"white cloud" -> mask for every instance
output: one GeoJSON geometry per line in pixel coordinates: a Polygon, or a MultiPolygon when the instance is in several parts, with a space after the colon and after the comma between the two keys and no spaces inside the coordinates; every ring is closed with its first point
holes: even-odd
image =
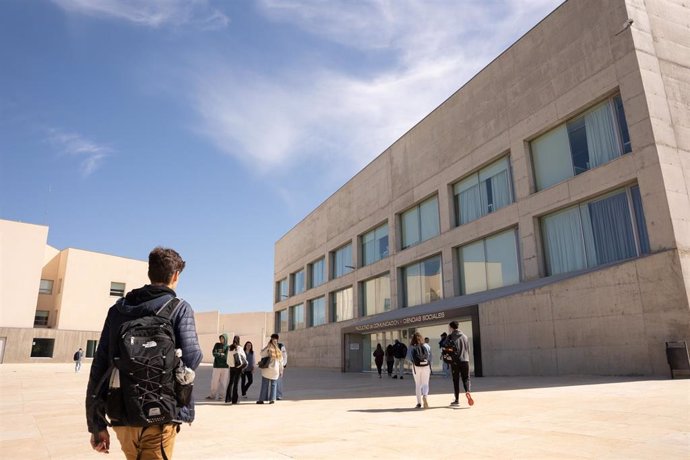
{"type": "Polygon", "coordinates": [[[55,146],[64,154],[81,158],[80,169],[82,174],[85,178],[90,175],[100,167],[104,159],[112,153],[112,149],[106,146],[97,144],[76,133],[70,133],[57,129],[48,129],[48,141],[55,146]]]}
{"type": "Polygon", "coordinates": [[[214,29],[226,27],[229,22],[228,17],[218,10],[210,6],[207,0],[51,0],[67,11],[97,17],[114,18],[131,22],[136,24],[155,28],[165,25],[174,25],[193,24],[205,29],[214,29]]]}
{"type": "Polygon", "coordinates": [[[353,49],[370,59],[380,57],[382,64],[373,69],[345,69],[316,63],[307,68],[301,60],[298,68],[268,75],[246,70],[239,72],[229,63],[205,62],[195,67],[204,70],[194,78],[193,104],[202,118],[202,130],[221,149],[264,171],[282,167],[289,167],[290,163],[315,157],[334,159],[352,165],[352,171],[361,168],[442,102],[473,75],[560,3],[560,0],[515,0],[478,2],[464,1],[441,2],[386,0],[370,1],[262,0],[261,11],[272,21],[289,24],[322,40],[353,49]]]}

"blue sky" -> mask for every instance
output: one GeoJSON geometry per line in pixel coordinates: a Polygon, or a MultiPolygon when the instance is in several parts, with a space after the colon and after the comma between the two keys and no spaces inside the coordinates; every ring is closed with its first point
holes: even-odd
{"type": "Polygon", "coordinates": [[[272,309],[274,242],[553,9],[561,0],[457,0],[453,1],[371,0],[267,0],[243,1],[177,0],[2,0],[0,10],[0,218],[51,226],[48,243],[60,249],[73,247],[143,259],[156,244],[177,248],[188,263],[178,292],[198,310],[249,311],[272,309]]]}

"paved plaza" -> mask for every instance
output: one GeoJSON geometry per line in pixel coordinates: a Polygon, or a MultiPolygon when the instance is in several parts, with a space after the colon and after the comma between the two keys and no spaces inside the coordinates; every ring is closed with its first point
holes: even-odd
{"type": "MultiPolygon", "coordinates": [[[[416,455],[422,458],[638,458],[690,459],[690,380],[594,377],[551,377],[479,378],[473,379],[475,407],[450,408],[452,381],[435,375],[431,381],[430,410],[415,409],[414,384],[410,375],[402,381],[368,374],[343,374],[337,371],[288,368],[286,375],[286,399],[274,405],[255,405],[259,381],[250,390],[249,398],[236,407],[202,400],[209,388],[211,367],[200,367],[195,393],[198,400],[197,419],[192,426],[184,425],[176,443],[175,459],[274,458],[407,458],[416,455]]],[[[4,364],[0,366],[0,459],[124,459],[114,436],[108,457],[90,451],[83,413],[83,402],[89,367],[75,375],[72,364],[4,364]]]]}

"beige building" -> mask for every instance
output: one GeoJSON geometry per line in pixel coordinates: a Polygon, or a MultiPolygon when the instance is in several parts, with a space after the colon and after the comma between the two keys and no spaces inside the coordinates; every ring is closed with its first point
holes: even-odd
{"type": "MultiPolygon", "coordinates": [[[[0,220],[0,362],[69,362],[79,347],[84,348],[86,358],[91,358],[95,352],[108,309],[125,293],[149,283],[147,275],[148,262],[71,248],[60,251],[47,244],[48,227],[4,220],[0,220]]],[[[211,350],[220,333],[227,332],[229,336],[240,335],[243,343],[249,339],[259,348],[273,332],[272,314],[268,312],[226,314],[215,311],[211,312],[195,312],[198,336],[204,353],[204,362],[213,362],[211,350]]]]}
{"type": "Polygon", "coordinates": [[[582,374],[669,375],[665,341],[690,341],[690,8],[679,2],[664,0],[570,0],[561,5],[283,236],[275,245],[275,323],[295,365],[340,368],[348,372],[372,369],[372,347],[399,339],[406,341],[418,329],[435,345],[451,318],[461,321],[461,327],[471,338],[474,372],[478,375],[529,375],[582,374]]]}

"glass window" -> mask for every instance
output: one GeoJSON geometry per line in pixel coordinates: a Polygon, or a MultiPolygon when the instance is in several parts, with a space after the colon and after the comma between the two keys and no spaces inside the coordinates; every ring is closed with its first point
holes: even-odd
{"type": "Polygon", "coordinates": [[[630,189],[636,223],[636,227],[639,241],[641,254],[650,254],[650,249],[647,229],[646,227],[644,213],[642,206],[642,201],[639,186],[634,186],[630,189]]]}
{"type": "Polygon", "coordinates": [[[304,269],[303,269],[291,275],[292,281],[292,294],[297,295],[305,291],[305,276],[304,269]]]}
{"type": "Polygon", "coordinates": [[[311,288],[317,287],[325,282],[325,258],[321,258],[310,265],[310,278],[309,283],[311,288]]]}
{"type": "Polygon", "coordinates": [[[287,278],[284,278],[276,283],[276,294],[275,301],[280,302],[288,298],[288,287],[287,278]]]}
{"type": "Polygon", "coordinates": [[[124,296],[126,287],[125,283],[117,282],[111,282],[110,291],[110,296],[116,296],[120,297],[124,296]]]}
{"type": "Polygon", "coordinates": [[[350,243],[338,249],[332,253],[333,265],[332,273],[332,277],[335,278],[339,277],[351,272],[353,270],[352,253],[352,244],[350,243]]]}
{"type": "Polygon", "coordinates": [[[387,224],[385,224],[365,234],[361,237],[362,253],[362,264],[363,266],[371,264],[388,256],[388,228],[387,224]]]}
{"type": "Polygon", "coordinates": [[[99,340],[87,340],[87,343],[85,357],[88,358],[93,358],[95,355],[97,349],[98,341],[99,340]]]}
{"type": "Polygon", "coordinates": [[[353,288],[351,287],[332,293],[332,317],[335,322],[346,320],[354,318],[353,295],[353,288]]]}
{"type": "Polygon", "coordinates": [[[41,338],[34,338],[32,344],[31,353],[30,357],[48,358],[52,358],[53,354],[55,339],[41,338]]]}
{"type": "Polygon", "coordinates": [[[290,308],[290,319],[289,330],[295,330],[304,329],[306,326],[304,311],[304,304],[298,304],[290,308]]]}
{"type": "Polygon", "coordinates": [[[321,297],[317,298],[310,301],[310,327],[317,326],[327,323],[326,306],[325,297],[321,297]]]}
{"type": "Polygon", "coordinates": [[[389,273],[385,275],[362,282],[362,310],[363,316],[373,315],[391,310],[390,287],[390,280],[389,273]]]}
{"type": "Polygon", "coordinates": [[[458,253],[462,291],[464,295],[519,283],[519,275],[516,234],[515,230],[509,230],[458,248],[458,253]]]}
{"type": "Polygon", "coordinates": [[[439,217],[437,196],[434,196],[411,209],[402,213],[401,217],[402,237],[402,245],[403,249],[420,243],[440,234],[439,223],[439,217]]]}
{"type": "Polygon", "coordinates": [[[618,95],[592,108],[532,141],[531,146],[537,189],[540,190],[610,161],[632,150],[621,98],[618,95]]]}
{"type": "Polygon", "coordinates": [[[454,200],[456,220],[456,225],[462,225],[508,205],[513,202],[511,177],[508,156],[471,175],[454,185],[454,200]]]}
{"type": "Polygon", "coordinates": [[[641,205],[635,205],[635,197],[637,193],[633,188],[616,191],[604,196],[546,216],[541,221],[543,242],[545,248],[547,271],[549,275],[568,272],[634,257],[649,249],[646,232],[646,228],[639,230],[640,223],[644,221],[641,205]],[[637,239],[633,225],[633,220],[637,228],[637,239]]]}
{"type": "Polygon", "coordinates": [[[442,298],[441,256],[436,256],[420,262],[406,266],[402,269],[403,275],[405,298],[405,306],[408,307],[428,303],[442,298]]]}
{"type": "Polygon", "coordinates": [[[275,328],[277,333],[288,331],[288,312],[286,308],[275,313],[275,328]]]}
{"type": "Polygon", "coordinates": [[[53,281],[51,280],[41,279],[40,281],[39,294],[51,295],[52,294],[53,286],[53,281]]]}
{"type": "Polygon", "coordinates": [[[49,311],[43,311],[37,310],[35,314],[34,323],[34,327],[43,327],[48,326],[49,315],[49,311]]]}

